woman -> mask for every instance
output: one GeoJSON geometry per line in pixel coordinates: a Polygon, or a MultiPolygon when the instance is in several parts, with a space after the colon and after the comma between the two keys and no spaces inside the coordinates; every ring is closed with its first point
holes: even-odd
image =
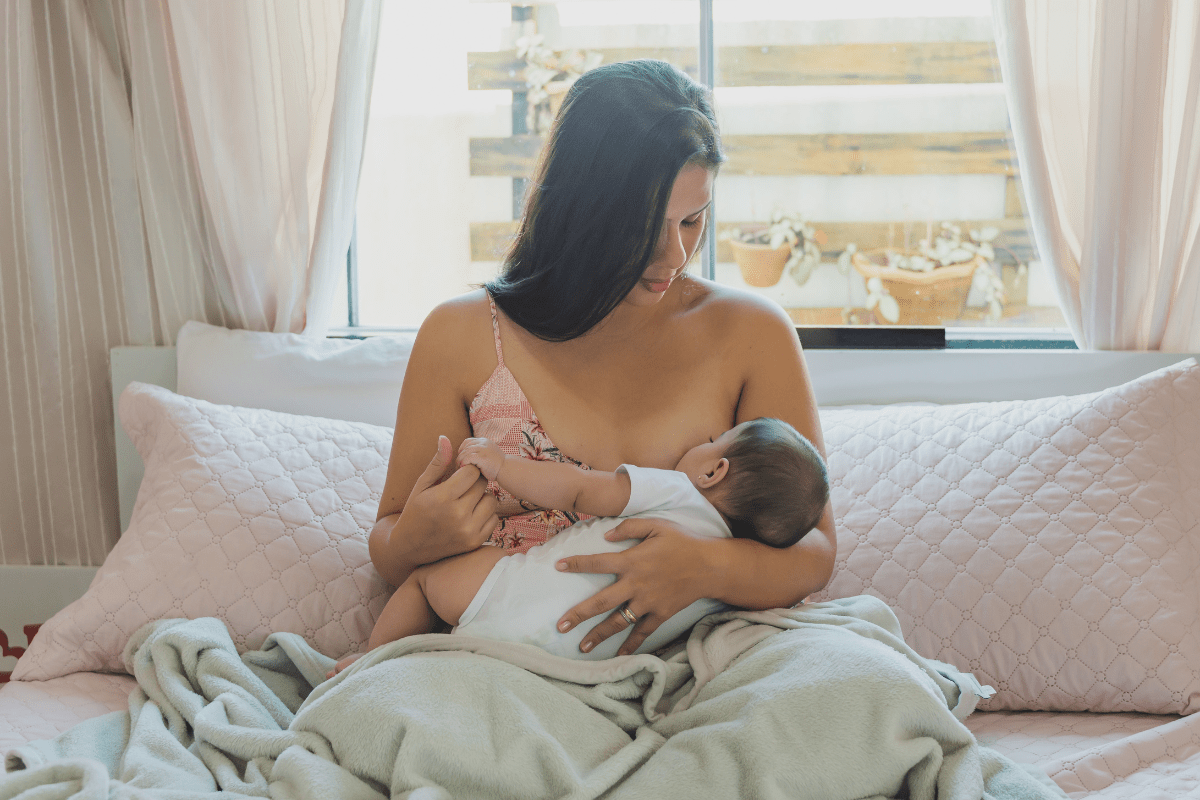
{"type": "MultiPolygon", "coordinates": [[[[455,451],[463,438],[487,436],[514,453],[611,471],[623,463],[669,470],[688,449],[748,419],[773,416],[789,422],[824,452],[815,403],[794,326],[780,307],[753,295],[692,277],[683,271],[698,249],[709,221],[713,179],[723,159],[715,117],[704,88],[664,62],[644,60],[607,65],[583,75],[569,91],[550,135],[504,275],[480,290],[443,303],[425,319],[414,345],[402,389],[386,485],[370,544],[373,562],[384,579],[399,585],[414,568],[491,542],[514,549],[529,548],[578,519],[560,512],[525,509],[468,466],[453,472],[450,452],[437,453],[439,433],[448,436],[455,451]]],[[[609,536],[643,540],[622,553],[570,558],[559,565],[568,571],[617,574],[617,582],[565,613],[558,627],[564,631],[597,614],[612,612],[580,645],[585,651],[629,625],[634,626],[620,653],[633,652],[664,620],[704,596],[752,610],[792,606],[827,584],[836,554],[832,512],[828,504],[815,531],[782,551],[746,539],[701,539],[674,525],[648,520],[628,520],[609,536]]]]}

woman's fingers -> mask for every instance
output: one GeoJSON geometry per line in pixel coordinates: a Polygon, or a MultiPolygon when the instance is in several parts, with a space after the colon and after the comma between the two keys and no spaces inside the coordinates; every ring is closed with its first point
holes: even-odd
{"type": "Polygon", "coordinates": [[[496,498],[492,494],[485,492],[479,499],[472,512],[471,518],[467,528],[472,531],[477,542],[482,543],[487,541],[499,523],[499,519],[496,512],[497,508],[496,498]]]}
{"type": "Polygon", "coordinates": [[[452,449],[450,441],[447,436],[441,435],[438,441],[438,450],[426,468],[414,484],[410,497],[416,497],[422,492],[441,483],[454,463],[452,449]]]}
{"type": "Polygon", "coordinates": [[[497,514],[493,513],[487,518],[479,528],[477,534],[477,538],[481,545],[489,541],[492,535],[500,523],[500,520],[497,514]]]}
{"type": "MultiPolygon", "coordinates": [[[[573,629],[581,623],[594,617],[618,608],[628,599],[613,586],[608,587],[570,609],[559,621],[557,627],[559,631],[564,633],[573,629]]],[[[591,641],[593,645],[608,636],[597,637],[595,628],[584,641],[591,641]]],[[[597,629],[611,620],[598,624],[597,629]]]]}
{"type": "Polygon", "coordinates": [[[630,518],[623,521],[604,536],[609,541],[619,541],[631,539],[644,539],[651,535],[655,529],[658,520],[642,518],[630,518]]]}
{"type": "MultiPolygon", "coordinates": [[[[559,560],[556,564],[557,569],[564,572],[606,574],[620,574],[627,558],[623,552],[572,556],[559,560]]],[[[606,609],[601,609],[598,613],[606,609]]]]}
{"type": "MultiPolygon", "coordinates": [[[[603,613],[607,610],[613,610],[610,615],[592,628],[580,643],[580,651],[590,652],[601,642],[629,630],[629,635],[622,644],[617,655],[631,654],[656,630],[660,623],[653,614],[647,613],[640,615],[626,600],[613,605],[615,594],[609,597],[603,604],[608,607],[591,615],[587,610],[578,613],[582,616],[580,622],[603,613]],[[626,608],[636,620],[631,624],[622,612],[626,608]]],[[[569,612],[565,620],[573,620],[576,609],[584,607],[586,603],[569,612]]],[[[560,621],[559,629],[564,632],[579,623],[573,623],[564,630],[560,621]]],[[[587,602],[595,601],[602,596],[597,595],[587,602]]]]}
{"type": "MultiPolygon", "coordinates": [[[[641,645],[659,626],[659,622],[650,614],[638,618],[629,635],[623,643],[617,655],[627,655],[635,653],[641,645]]],[[[617,618],[624,622],[618,611],[617,618]]]]}
{"type": "Polygon", "coordinates": [[[472,508],[478,499],[478,495],[486,490],[487,482],[481,475],[477,467],[471,466],[463,466],[456,470],[453,474],[434,489],[442,497],[438,498],[443,502],[453,502],[461,498],[469,497],[472,508]]]}
{"type": "Polygon", "coordinates": [[[601,642],[609,638],[623,633],[630,628],[628,636],[622,644],[616,655],[631,655],[659,625],[651,614],[638,615],[628,603],[624,603],[607,618],[595,626],[588,634],[581,643],[580,649],[585,652],[589,652],[601,642]],[[635,618],[636,623],[630,623],[622,612],[626,607],[635,618]]]}
{"type": "MultiPolygon", "coordinates": [[[[559,620],[558,629],[562,633],[571,630],[584,621],[618,608],[629,599],[625,589],[614,584],[572,608],[559,620]]],[[[574,556],[558,561],[556,567],[561,571],[587,573],[620,574],[624,553],[611,553],[574,556]]],[[[581,651],[588,652],[600,642],[628,627],[629,623],[617,613],[596,625],[582,641],[580,647],[581,651]]]]}
{"type": "Polygon", "coordinates": [[[496,523],[492,524],[485,534],[480,532],[488,519],[494,515],[496,508],[495,497],[487,492],[488,483],[475,466],[464,466],[457,470],[437,486],[425,490],[413,505],[425,508],[427,513],[436,516],[439,528],[446,534],[455,552],[461,552],[478,546],[489,537],[496,523]]]}
{"type": "MultiPolygon", "coordinates": [[[[496,511],[498,504],[496,497],[491,493],[486,491],[487,482],[481,479],[482,487],[473,507],[473,515],[477,516],[482,515],[487,516],[492,514],[496,511]]],[[[470,496],[474,496],[473,492],[470,496]]]]}
{"type": "Polygon", "coordinates": [[[581,644],[593,649],[603,640],[627,629],[630,622],[618,613],[610,613],[624,603],[635,617],[634,627],[620,649],[621,654],[632,652],[665,621],[703,595],[697,593],[697,587],[711,587],[722,560],[711,552],[703,552],[702,547],[713,547],[724,542],[700,539],[663,520],[628,520],[620,538],[641,538],[632,546],[618,553],[577,556],[563,559],[559,568],[574,572],[609,573],[618,576],[613,584],[569,611],[561,620],[572,628],[591,616],[604,612],[607,616],[587,634],[581,644]]]}

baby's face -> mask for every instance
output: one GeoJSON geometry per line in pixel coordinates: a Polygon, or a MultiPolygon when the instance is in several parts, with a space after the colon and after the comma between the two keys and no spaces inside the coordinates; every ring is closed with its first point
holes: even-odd
{"type": "Polygon", "coordinates": [[[686,473],[695,483],[699,476],[708,472],[720,460],[731,443],[735,441],[741,430],[747,423],[743,423],[726,431],[716,438],[696,446],[685,453],[676,465],[675,470],[686,473]]]}

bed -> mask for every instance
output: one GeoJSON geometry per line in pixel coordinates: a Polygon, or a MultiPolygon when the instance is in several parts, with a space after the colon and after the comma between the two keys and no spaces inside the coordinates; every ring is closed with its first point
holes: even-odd
{"type": "MultiPolygon", "coordinates": [[[[894,609],[908,641],[917,651],[974,673],[999,690],[965,721],[980,742],[1021,763],[1039,766],[1071,797],[1175,798],[1200,795],[1200,641],[1196,584],[1198,508],[1186,489],[1199,478],[1200,369],[1183,354],[1046,351],[893,351],[814,350],[807,354],[827,441],[839,535],[839,558],[833,581],[817,600],[861,594],[878,596],[894,609]]],[[[293,629],[335,657],[363,639],[388,590],[368,568],[361,533],[381,485],[387,433],[411,339],[310,343],[298,337],[233,332],[189,322],[176,348],[117,348],[112,359],[114,405],[128,418],[155,390],[123,391],[134,381],[227,405],[350,420],[314,432],[314,447],[358,437],[321,465],[352,461],[371,477],[344,505],[342,538],[319,553],[343,549],[331,573],[346,579],[340,589],[317,574],[301,587],[282,570],[242,578],[248,597],[276,576],[282,589],[257,595],[257,609],[230,623],[240,649],[256,647],[267,630],[293,629]],[[335,621],[305,618],[313,592],[342,609],[335,621]]],[[[117,584],[87,567],[0,567],[0,630],[5,672],[27,648],[10,681],[0,685],[0,753],[30,740],[51,738],[81,721],[124,708],[135,682],[112,653],[140,619],[116,597],[149,563],[125,553],[128,563],[117,584]],[[39,651],[39,635],[56,626],[39,651]]],[[[133,443],[119,421],[116,429],[123,529],[147,525],[150,499],[170,495],[148,475],[133,443]]],[[[189,597],[162,600],[178,617],[207,615],[196,588],[189,597]]],[[[240,569],[255,556],[245,553],[200,563],[205,569],[240,569]]],[[[311,509],[289,524],[312,534],[321,515],[311,509]]],[[[232,619],[244,610],[232,599],[215,603],[232,619]]]]}

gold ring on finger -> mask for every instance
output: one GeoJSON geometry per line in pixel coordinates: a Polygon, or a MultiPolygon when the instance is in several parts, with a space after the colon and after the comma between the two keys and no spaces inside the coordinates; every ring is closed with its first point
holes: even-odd
{"type": "Polygon", "coordinates": [[[627,605],[623,605],[620,610],[620,616],[626,620],[631,625],[635,624],[638,618],[628,607],[627,605]]]}

